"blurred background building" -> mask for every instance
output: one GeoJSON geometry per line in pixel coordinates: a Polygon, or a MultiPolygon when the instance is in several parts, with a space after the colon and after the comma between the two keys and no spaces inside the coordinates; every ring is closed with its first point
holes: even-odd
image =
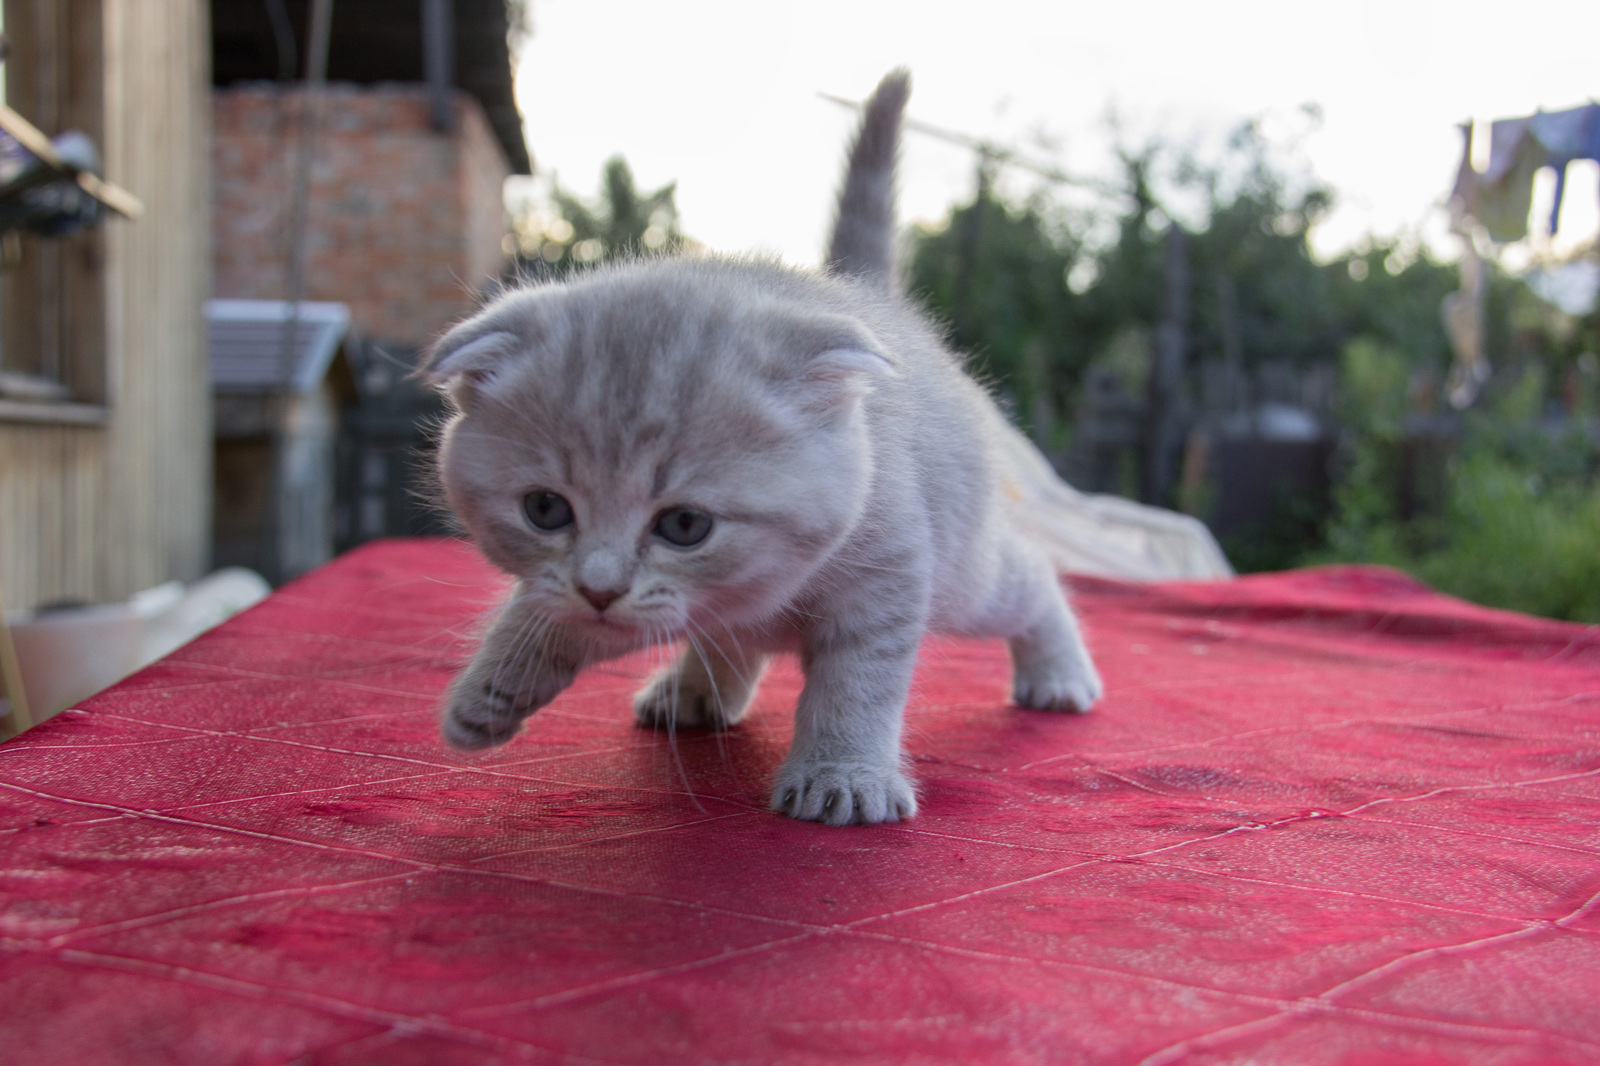
{"type": "Polygon", "coordinates": [[[111,602],[170,579],[193,580],[206,572],[210,553],[210,408],[202,302],[210,293],[209,31],[206,6],[198,0],[59,0],[51,3],[5,0],[5,105],[50,136],[78,130],[98,147],[102,172],[138,196],[144,211],[137,221],[113,218],[61,235],[20,227],[6,231],[0,286],[0,425],[0,588],[9,607],[28,607],[60,599],[111,602]]]}
{"type": "MultiPolygon", "coordinates": [[[[406,376],[429,337],[468,312],[502,273],[508,229],[501,190],[507,176],[530,168],[511,85],[513,10],[502,0],[3,0],[5,121],[0,157],[0,594],[31,662],[50,662],[52,681],[72,669],[36,646],[35,635],[66,646],[72,613],[97,635],[69,655],[113,663],[122,674],[216,614],[182,603],[182,588],[217,566],[241,564],[279,583],[372,536],[442,530],[421,475],[439,402],[406,376]]],[[[241,605],[256,594],[228,580],[209,585],[211,599],[241,605]]],[[[83,672],[96,688],[114,678],[99,668],[83,672]]],[[[54,700],[89,694],[49,683],[54,700]]]]}
{"type": "MultiPolygon", "coordinates": [[[[508,14],[504,0],[338,0],[328,13],[323,69],[316,71],[316,4],[303,0],[212,0],[213,293],[237,314],[284,322],[291,298],[345,307],[337,360],[320,359],[308,332],[274,353],[270,326],[256,328],[254,359],[277,366],[238,378],[213,375],[218,407],[215,497],[216,561],[252,567],[276,583],[375,536],[442,532],[445,526],[428,501],[424,462],[440,401],[406,376],[427,340],[467,313],[503,270],[508,229],[502,193],[506,177],[529,171],[530,162],[513,96],[508,14]],[[287,388],[307,364],[324,368],[318,379],[287,388]],[[281,387],[261,390],[268,376],[281,387]],[[253,313],[242,301],[263,301],[253,313]]],[[[213,366],[238,365],[244,328],[237,317],[230,328],[213,321],[213,366]]]]}

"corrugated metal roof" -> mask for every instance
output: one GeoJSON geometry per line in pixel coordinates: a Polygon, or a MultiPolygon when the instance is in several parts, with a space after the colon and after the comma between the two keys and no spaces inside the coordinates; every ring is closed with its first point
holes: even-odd
{"type": "Polygon", "coordinates": [[[291,391],[310,392],[325,378],[334,355],[350,326],[349,306],[335,302],[300,302],[293,329],[293,344],[285,351],[285,333],[292,309],[289,301],[267,300],[214,299],[206,302],[205,313],[209,329],[210,382],[215,391],[250,392],[291,391]]]}

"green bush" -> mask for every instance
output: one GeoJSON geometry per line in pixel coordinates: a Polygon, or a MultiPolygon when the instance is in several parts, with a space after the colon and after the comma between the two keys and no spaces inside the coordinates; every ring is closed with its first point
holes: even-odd
{"type": "Polygon", "coordinates": [[[1475,455],[1461,461],[1451,475],[1448,525],[1435,548],[1413,555],[1407,568],[1430,585],[1475,602],[1579,622],[1600,623],[1600,486],[1566,478],[1551,484],[1541,473],[1495,455],[1475,455]]]}
{"type": "Polygon", "coordinates": [[[1440,500],[1424,512],[1402,517],[1398,508],[1401,445],[1408,433],[1406,412],[1407,366],[1401,354],[1363,340],[1347,346],[1342,363],[1342,382],[1347,408],[1341,413],[1349,434],[1344,471],[1335,492],[1335,512],[1327,531],[1327,547],[1305,562],[1371,562],[1400,567],[1439,590],[1487,605],[1580,622],[1600,623],[1600,481],[1595,478],[1596,449],[1577,419],[1559,431],[1538,418],[1547,390],[1546,376],[1538,365],[1506,374],[1497,391],[1476,411],[1460,420],[1455,454],[1446,467],[1440,500]]]}

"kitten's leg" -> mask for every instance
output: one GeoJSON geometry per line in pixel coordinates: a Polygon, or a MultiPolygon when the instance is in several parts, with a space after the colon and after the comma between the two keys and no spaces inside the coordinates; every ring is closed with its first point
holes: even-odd
{"type": "Polygon", "coordinates": [[[491,627],[470,663],[457,675],[447,691],[441,723],[443,735],[452,746],[466,750],[504,744],[516,734],[523,719],[551,701],[570,684],[587,659],[581,647],[565,627],[530,614],[515,593],[491,627]]]}
{"type": "Polygon", "coordinates": [[[808,635],[803,654],[806,682],[797,708],[793,745],[774,786],[771,807],[792,817],[835,825],[894,821],[911,817],[917,810],[916,794],[903,769],[901,745],[902,719],[923,626],[921,619],[883,619],[881,609],[868,617],[856,617],[850,625],[831,624],[825,632],[808,635]]]}
{"type": "Polygon", "coordinates": [[[740,721],[746,713],[757,689],[766,661],[765,655],[747,651],[734,644],[718,645],[702,641],[686,647],[676,666],[659,674],[634,697],[634,712],[640,725],[651,728],[692,728],[725,729],[740,721]]]}
{"type": "Polygon", "coordinates": [[[1022,617],[1030,620],[1026,628],[1010,637],[1009,645],[1014,667],[1013,699],[1017,706],[1084,713],[1103,695],[1103,685],[1052,567],[1042,560],[1030,568],[1036,572],[1027,587],[1036,591],[1029,609],[1022,617]]]}

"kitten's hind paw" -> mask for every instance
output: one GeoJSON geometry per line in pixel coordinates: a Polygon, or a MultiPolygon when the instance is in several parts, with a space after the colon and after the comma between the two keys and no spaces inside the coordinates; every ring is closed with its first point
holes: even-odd
{"type": "Polygon", "coordinates": [[[716,708],[712,697],[703,693],[672,693],[670,684],[665,685],[658,681],[636,695],[633,706],[636,721],[641,727],[657,730],[682,729],[699,729],[720,730],[729,728],[732,724],[716,708]]]}
{"type": "Polygon", "coordinates": [[[872,824],[910,819],[917,811],[917,802],[914,788],[897,766],[880,766],[869,764],[802,760],[789,762],[781,769],[772,794],[771,809],[800,820],[820,821],[829,825],[872,824]]]}

